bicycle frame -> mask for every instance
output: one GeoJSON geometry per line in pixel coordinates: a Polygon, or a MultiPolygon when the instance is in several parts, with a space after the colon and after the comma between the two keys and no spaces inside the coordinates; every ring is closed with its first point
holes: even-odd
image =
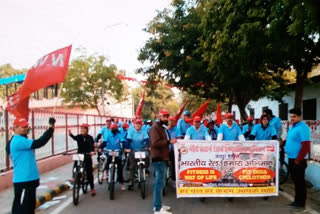
{"type": "Polygon", "coordinates": [[[110,166],[114,165],[115,169],[114,182],[117,181],[117,164],[115,160],[115,158],[119,155],[119,151],[116,151],[108,150],[108,155],[112,157],[112,160],[110,164],[109,163],[109,167],[108,174],[109,174],[108,179],[108,183],[111,183],[111,171],[112,167],[110,166]]]}
{"type": "MultiPolygon", "coordinates": [[[[139,166],[142,165],[143,167],[143,180],[146,180],[145,166],[146,152],[144,151],[137,151],[133,153],[135,154],[134,155],[136,162],[137,160],[137,165],[139,171],[139,166]]],[[[138,173],[138,181],[140,182],[142,179],[140,175],[140,173],[138,173]]]]}

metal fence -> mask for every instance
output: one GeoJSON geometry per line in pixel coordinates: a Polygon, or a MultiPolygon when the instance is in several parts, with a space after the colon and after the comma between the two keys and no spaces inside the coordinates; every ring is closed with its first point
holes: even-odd
{"type": "MultiPolygon", "coordinates": [[[[103,116],[80,114],[76,114],[60,112],[56,112],[53,117],[56,119],[55,130],[53,137],[46,145],[39,149],[35,150],[36,158],[37,160],[57,155],[77,148],[76,142],[68,136],[68,130],[71,130],[74,135],[81,133],[79,127],[82,123],[86,123],[90,125],[89,134],[95,137],[101,128],[105,123],[107,116],[103,116]]],[[[5,150],[5,146],[13,134],[13,129],[12,125],[15,117],[6,111],[0,111],[0,171],[8,170],[13,166],[5,150]]],[[[29,116],[30,132],[28,138],[36,139],[40,137],[48,127],[48,119],[52,116],[52,112],[40,110],[32,110],[29,116]]],[[[112,117],[121,121],[129,120],[131,118],[126,118],[112,117]]]]}
{"type": "MultiPolygon", "coordinates": [[[[320,162],[320,120],[315,120],[311,121],[303,121],[310,127],[311,133],[311,148],[310,159],[320,162]]],[[[282,139],[286,139],[286,136],[288,131],[290,127],[289,121],[282,121],[282,128],[283,130],[282,139]]]]}

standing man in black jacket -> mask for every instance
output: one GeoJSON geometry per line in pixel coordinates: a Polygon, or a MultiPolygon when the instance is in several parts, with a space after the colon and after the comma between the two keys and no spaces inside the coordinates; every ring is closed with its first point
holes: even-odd
{"type": "Polygon", "coordinates": [[[22,118],[16,118],[13,124],[14,128],[14,135],[9,142],[6,149],[11,156],[13,163],[13,175],[14,195],[14,199],[12,207],[12,214],[34,214],[35,207],[36,201],[36,189],[39,185],[39,180],[40,176],[38,171],[34,149],[40,148],[46,144],[53,135],[54,129],[55,119],[50,117],[49,122],[49,128],[40,138],[36,140],[28,139],[27,136],[29,129],[29,125],[26,119],[22,118]]]}
{"type": "MultiPolygon", "coordinates": [[[[80,126],[81,130],[81,134],[74,136],[71,131],[70,129],[69,131],[69,135],[73,140],[77,141],[78,148],[78,152],[76,153],[83,154],[84,154],[85,160],[84,158],[84,163],[86,171],[90,185],[91,191],[91,196],[95,196],[96,194],[94,188],[93,171],[92,164],[92,160],[91,156],[95,154],[94,149],[94,140],[92,136],[88,134],[88,130],[89,126],[88,124],[83,124],[80,126]]],[[[74,167],[75,169],[75,164],[74,167]]]]}

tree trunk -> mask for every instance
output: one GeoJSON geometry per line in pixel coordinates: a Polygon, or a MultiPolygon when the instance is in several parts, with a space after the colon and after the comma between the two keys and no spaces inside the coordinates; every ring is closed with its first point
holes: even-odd
{"type": "Polygon", "coordinates": [[[241,119],[242,121],[246,121],[247,117],[247,114],[245,110],[247,103],[246,104],[242,103],[236,105],[238,106],[240,113],[241,119]]]}
{"type": "Polygon", "coordinates": [[[233,102],[232,96],[231,96],[228,102],[227,107],[228,112],[230,112],[231,114],[233,102]]]}
{"type": "Polygon", "coordinates": [[[246,121],[247,117],[247,113],[246,113],[245,109],[247,105],[250,101],[251,100],[250,97],[240,95],[235,97],[235,101],[238,107],[240,112],[241,120],[246,121]]]}
{"type": "Polygon", "coordinates": [[[96,109],[98,113],[99,116],[101,116],[100,109],[99,111],[98,105],[96,105],[96,109]]]}
{"type": "Polygon", "coordinates": [[[307,73],[310,71],[301,71],[297,70],[296,84],[295,91],[295,102],[294,107],[297,108],[302,109],[302,106],[303,94],[305,82],[307,78],[307,73]]]}

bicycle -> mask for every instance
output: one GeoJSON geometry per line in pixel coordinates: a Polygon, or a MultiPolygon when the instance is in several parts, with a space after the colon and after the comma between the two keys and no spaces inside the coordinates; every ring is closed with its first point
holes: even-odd
{"type": "Polygon", "coordinates": [[[102,155],[100,155],[98,164],[97,169],[98,167],[97,173],[98,183],[101,184],[103,183],[104,170],[105,166],[104,164],[106,159],[106,157],[103,153],[102,155]]]}
{"type": "Polygon", "coordinates": [[[109,196],[110,200],[114,200],[114,192],[115,184],[117,180],[117,173],[118,167],[116,161],[115,162],[116,156],[117,158],[119,154],[119,150],[111,151],[113,150],[108,150],[108,155],[112,157],[112,160],[110,164],[109,163],[108,178],[108,184],[109,196]]]}
{"type": "Polygon", "coordinates": [[[80,188],[82,188],[83,194],[86,194],[88,189],[89,182],[87,176],[87,174],[85,168],[84,161],[85,155],[91,155],[88,153],[84,154],[72,154],[73,161],[76,163],[74,168],[73,169],[73,175],[74,180],[73,187],[73,194],[72,192],[73,198],[73,204],[76,205],[78,204],[79,200],[79,196],[80,188]]]}
{"type": "Polygon", "coordinates": [[[140,191],[142,199],[145,199],[146,195],[146,166],[145,161],[147,154],[146,156],[146,151],[135,151],[134,154],[135,159],[137,162],[137,174],[138,186],[140,189],[140,191]]]}
{"type": "Polygon", "coordinates": [[[280,152],[279,159],[279,171],[278,169],[279,177],[279,185],[280,185],[286,182],[289,176],[289,169],[288,165],[285,161],[284,145],[280,145],[280,146],[279,150],[280,148],[279,154],[280,152]]]}

